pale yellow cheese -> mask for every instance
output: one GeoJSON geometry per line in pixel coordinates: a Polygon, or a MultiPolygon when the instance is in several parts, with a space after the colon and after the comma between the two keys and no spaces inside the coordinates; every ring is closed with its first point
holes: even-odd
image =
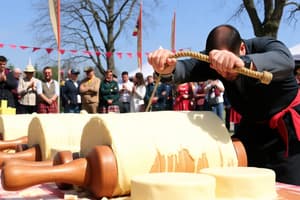
{"type": "Polygon", "coordinates": [[[276,199],[277,193],[276,195],[275,178],[275,174],[273,170],[263,168],[247,167],[228,167],[226,168],[208,168],[200,170],[201,173],[213,176],[216,178],[216,196],[218,200],[272,200],[276,199]]]}
{"type": "Polygon", "coordinates": [[[130,200],[157,200],[161,199],[164,200],[170,199],[171,200],[181,200],[185,199],[190,200],[197,200],[201,199],[206,200],[215,200],[215,190],[216,182],[214,177],[207,175],[203,174],[187,173],[150,173],[133,177],[131,183],[131,191],[130,200]]]}
{"type": "Polygon", "coordinates": [[[85,125],[81,142],[81,155],[84,156],[88,154],[95,145],[107,145],[112,147],[118,166],[118,185],[114,192],[114,195],[129,195],[131,178],[134,176],[156,171],[161,172],[189,172],[198,173],[200,169],[207,167],[216,167],[237,166],[237,159],[230,135],[225,127],[224,122],[211,112],[175,111],[163,111],[159,112],[137,113],[96,115],[85,125]],[[187,156],[191,159],[193,163],[186,164],[187,156]]]}
{"type": "Polygon", "coordinates": [[[39,114],[34,117],[29,125],[28,130],[28,144],[30,147],[36,144],[40,145],[42,156],[42,160],[48,160],[53,158],[54,154],[58,150],[64,150],[79,151],[80,147],[80,142],[83,129],[87,122],[91,116],[89,115],[67,113],[69,114],[39,114]]]}
{"type": "Polygon", "coordinates": [[[12,140],[17,139],[21,137],[26,136],[28,132],[28,126],[32,119],[34,115],[35,114],[19,114],[17,115],[0,115],[0,134],[4,135],[3,136],[3,140],[12,140]]]}

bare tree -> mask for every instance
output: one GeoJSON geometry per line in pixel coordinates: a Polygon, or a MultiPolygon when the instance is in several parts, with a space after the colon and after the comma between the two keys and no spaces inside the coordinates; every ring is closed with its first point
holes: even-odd
{"type": "Polygon", "coordinates": [[[245,9],[248,14],[250,18],[253,28],[255,36],[271,36],[277,38],[278,31],[280,26],[280,23],[283,17],[284,9],[290,9],[288,12],[288,18],[290,21],[294,20],[297,24],[297,19],[295,16],[297,11],[300,11],[300,3],[296,1],[280,0],[263,0],[265,1],[257,0],[255,4],[253,0],[243,0],[243,3],[240,4],[238,10],[234,16],[239,16],[245,9]],[[259,11],[260,5],[262,8],[262,20],[259,16],[260,10],[259,11]]]}
{"type": "MultiPolygon", "coordinates": [[[[72,56],[72,59],[83,61],[90,60],[96,67],[102,76],[107,69],[115,70],[115,59],[114,61],[115,43],[124,30],[127,25],[131,25],[131,32],[133,28],[132,24],[136,22],[139,9],[139,0],[63,0],[61,3],[61,43],[64,48],[69,47],[67,48],[81,49],[87,53],[79,55],[77,54],[72,56]]],[[[38,36],[39,35],[43,37],[37,39],[44,44],[46,43],[53,47],[55,44],[48,14],[48,5],[41,1],[37,6],[39,12],[38,18],[35,22],[38,36]]],[[[152,6],[158,4],[158,1],[151,1],[152,6]]]]}

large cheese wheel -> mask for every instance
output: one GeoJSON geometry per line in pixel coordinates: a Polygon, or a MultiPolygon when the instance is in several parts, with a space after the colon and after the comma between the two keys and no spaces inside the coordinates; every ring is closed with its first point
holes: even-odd
{"type": "Polygon", "coordinates": [[[216,177],[216,196],[218,200],[257,200],[276,199],[276,191],[275,172],[272,170],[263,168],[247,167],[227,167],[223,168],[208,168],[200,170],[200,172],[209,175],[216,177]]]}
{"type": "Polygon", "coordinates": [[[175,200],[181,200],[185,199],[192,200],[197,200],[201,199],[206,200],[215,200],[215,193],[216,181],[214,177],[209,175],[192,173],[148,173],[150,174],[141,175],[133,177],[131,183],[131,189],[130,200],[150,200],[161,199],[168,200],[166,199],[175,200]]]}
{"type": "Polygon", "coordinates": [[[67,114],[39,114],[33,118],[28,128],[28,145],[31,146],[37,144],[41,147],[42,160],[48,160],[53,158],[54,154],[58,151],[69,150],[73,152],[80,152],[80,142],[83,129],[87,122],[91,116],[86,114],[75,114],[69,113],[67,114]]]}
{"type": "Polygon", "coordinates": [[[3,140],[12,140],[17,139],[21,137],[26,136],[28,132],[28,126],[32,119],[34,115],[30,114],[20,114],[16,115],[0,115],[0,133],[3,137],[3,140]]]}
{"type": "Polygon", "coordinates": [[[211,112],[180,111],[160,111],[162,112],[139,113],[115,114],[98,115],[90,119],[84,128],[81,143],[81,152],[82,156],[86,156],[95,145],[110,145],[114,153],[118,168],[118,185],[113,195],[124,195],[129,194],[131,177],[151,172],[190,172],[197,173],[200,169],[208,167],[224,166],[237,166],[237,159],[232,141],[223,121],[211,112]]]}

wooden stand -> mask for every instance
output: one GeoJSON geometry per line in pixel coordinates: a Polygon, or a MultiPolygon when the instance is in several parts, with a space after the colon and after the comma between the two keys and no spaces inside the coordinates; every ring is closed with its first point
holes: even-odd
{"type": "MultiPolygon", "coordinates": [[[[83,187],[90,191],[96,198],[104,197],[112,197],[119,194],[113,194],[118,182],[118,177],[117,164],[113,153],[110,147],[106,146],[95,146],[86,158],[79,158],[72,161],[72,153],[65,151],[57,153],[53,162],[53,166],[34,166],[20,163],[16,164],[12,162],[6,161],[2,170],[2,187],[6,190],[20,190],[35,185],[48,182],[57,182],[67,184],[72,184],[83,187]]],[[[233,144],[237,154],[238,162],[238,166],[247,166],[247,158],[244,147],[240,141],[234,140],[233,144]]],[[[158,167],[153,166],[151,172],[157,172],[158,167]]],[[[187,156],[187,163],[190,163],[191,157],[187,156]]]]}

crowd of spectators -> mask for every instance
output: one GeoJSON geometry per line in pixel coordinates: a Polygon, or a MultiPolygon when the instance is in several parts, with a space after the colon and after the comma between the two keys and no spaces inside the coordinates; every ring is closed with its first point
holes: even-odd
{"type": "Polygon", "coordinates": [[[195,83],[188,83],[180,85],[175,85],[171,83],[165,83],[159,82],[156,90],[152,97],[153,90],[158,80],[157,74],[149,75],[145,78],[142,72],[137,73],[131,78],[127,71],[122,71],[120,81],[111,69],[106,71],[103,80],[96,76],[93,67],[86,67],[83,71],[86,75],[79,81],[80,70],[77,68],[72,68],[67,71],[67,78],[62,75],[60,83],[53,78],[52,68],[48,66],[44,67],[42,80],[35,78],[35,69],[30,63],[23,71],[18,68],[10,71],[6,66],[7,60],[4,56],[0,56],[0,81],[1,99],[7,100],[10,107],[16,107],[16,114],[47,113],[56,113],[60,112],[69,113],[78,113],[83,110],[89,113],[117,113],[144,112],[149,105],[149,111],[178,110],[210,110],[216,112],[223,120],[223,113],[219,111],[223,109],[223,97],[224,87],[218,80],[195,83]],[[209,95],[215,95],[218,99],[216,104],[209,104],[209,95]],[[210,93],[212,87],[215,91],[214,94],[210,93]]]}
{"type": "MultiPolygon", "coordinates": [[[[43,79],[40,80],[34,77],[35,71],[33,65],[28,65],[23,72],[18,68],[10,71],[6,66],[7,60],[4,56],[0,56],[0,100],[4,99],[8,101],[8,106],[15,107],[17,114],[30,114],[34,112],[41,113],[56,113],[60,112],[69,113],[78,113],[83,110],[89,113],[117,113],[144,112],[148,106],[150,111],[157,111],[170,110],[211,111],[216,113],[221,119],[225,121],[227,129],[232,129],[230,122],[236,114],[231,108],[226,96],[226,92],[222,83],[220,80],[209,80],[201,82],[192,82],[176,85],[169,83],[157,83],[158,79],[156,72],[145,77],[140,71],[131,78],[127,71],[123,71],[119,80],[112,70],[107,70],[103,81],[95,75],[94,68],[90,67],[84,68],[85,77],[81,80],[78,79],[80,72],[79,68],[72,68],[68,70],[67,76],[59,82],[52,78],[52,68],[47,66],[43,70],[43,79]],[[156,83],[158,84],[155,93],[152,94],[156,83]]],[[[298,70],[297,72],[295,78],[299,75],[298,70]]]]}

